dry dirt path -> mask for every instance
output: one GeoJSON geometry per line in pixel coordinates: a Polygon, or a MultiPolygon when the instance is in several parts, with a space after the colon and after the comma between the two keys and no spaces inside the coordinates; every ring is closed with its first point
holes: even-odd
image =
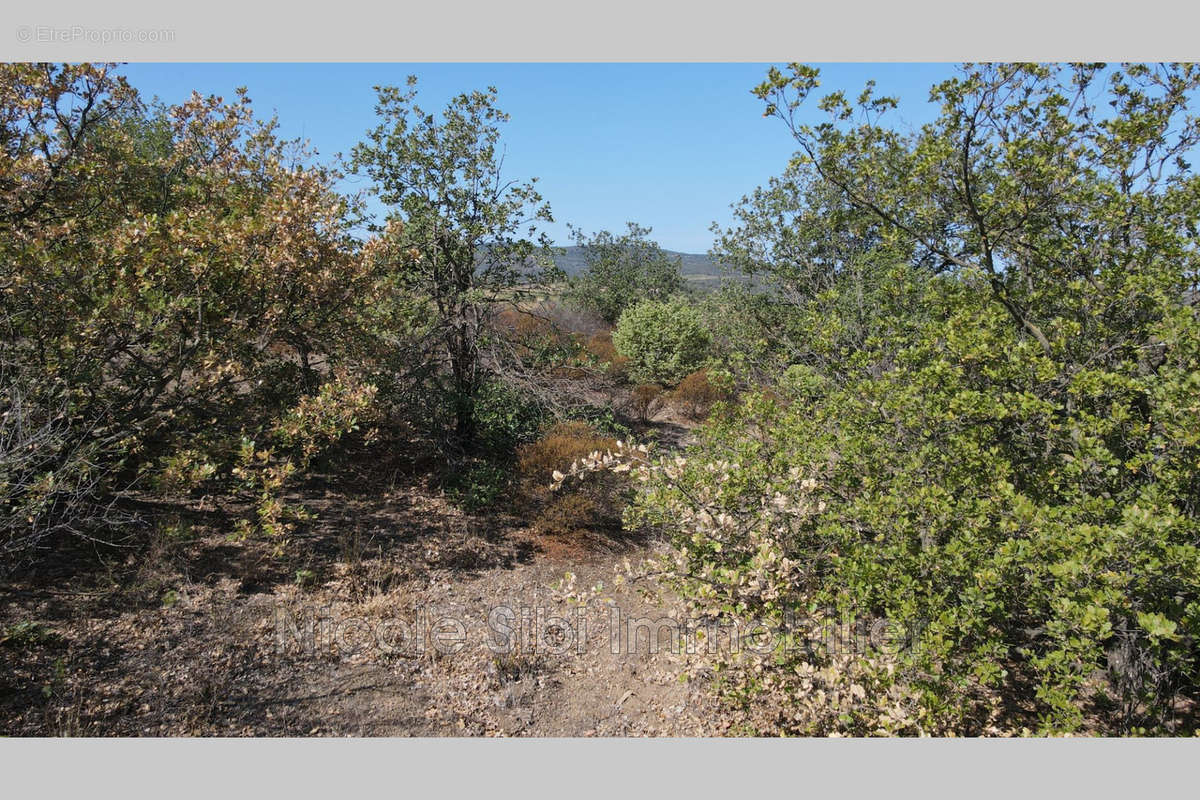
{"type": "MultiPolygon", "coordinates": [[[[290,546],[302,559],[282,566],[258,541],[230,542],[217,524],[210,533],[168,546],[155,559],[141,553],[84,570],[63,563],[0,589],[0,630],[28,632],[0,642],[0,732],[10,735],[641,736],[719,733],[709,691],[700,680],[679,680],[689,667],[685,656],[672,652],[665,631],[656,648],[629,621],[657,621],[674,613],[674,602],[614,582],[626,561],[636,564],[655,553],[654,543],[627,541],[600,548],[538,539],[509,520],[463,514],[429,489],[410,485],[357,497],[334,491],[302,498],[323,520],[317,531],[290,546]],[[614,619],[625,635],[614,648],[614,619]]],[[[663,426],[676,444],[688,431],[678,426],[663,426]]]]}
{"type": "MultiPolygon", "coordinates": [[[[687,666],[682,655],[671,653],[665,633],[659,647],[652,647],[645,627],[639,632],[629,620],[660,620],[671,613],[669,606],[628,587],[611,588],[621,561],[605,556],[581,563],[546,557],[511,569],[493,569],[460,582],[437,579],[421,590],[373,599],[360,613],[365,620],[401,619],[410,631],[422,627],[436,632],[426,640],[425,653],[382,656],[372,646],[355,653],[309,660],[309,676],[300,695],[277,699],[305,719],[323,720],[310,732],[337,735],[397,736],[422,735],[621,736],[701,735],[712,730],[713,715],[708,694],[699,682],[679,680],[687,666]],[[604,584],[596,596],[581,603],[570,597],[568,572],[575,576],[574,587],[587,589],[604,584]],[[430,643],[440,630],[447,651],[461,639],[462,649],[444,654],[430,643]],[[632,644],[628,634],[632,629],[638,639],[632,644]],[[623,633],[615,643],[613,630],[623,633]]],[[[389,633],[401,630],[382,624],[389,633]]]]}
{"type": "Polygon", "coordinates": [[[306,586],[223,576],[174,581],[165,599],[133,604],[127,595],[15,588],[0,598],[0,621],[7,631],[23,621],[37,625],[30,640],[0,644],[0,730],[9,735],[635,736],[698,735],[713,731],[709,694],[699,680],[681,681],[687,658],[672,651],[665,630],[652,648],[649,628],[636,629],[639,618],[654,626],[672,613],[672,602],[614,582],[627,558],[635,564],[654,550],[644,544],[616,553],[578,553],[505,541],[491,544],[467,536],[438,551],[417,539],[410,548],[381,548],[381,556],[334,564],[324,582],[306,586]],[[479,550],[489,546],[517,556],[489,564],[479,550]],[[624,632],[614,647],[613,629],[624,632]],[[578,593],[597,589],[581,602],[578,593]]]}

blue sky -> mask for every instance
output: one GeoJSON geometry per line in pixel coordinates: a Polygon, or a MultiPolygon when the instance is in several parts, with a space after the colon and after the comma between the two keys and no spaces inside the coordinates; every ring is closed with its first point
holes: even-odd
{"type": "MultiPolygon", "coordinates": [[[[795,147],[781,121],[762,118],[762,104],[749,93],[765,74],[767,64],[514,64],[358,64],[132,64],[121,69],[146,97],[157,96],[168,104],[183,101],[192,90],[231,97],[236,87],[246,85],[260,115],[278,112],[283,135],[308,138],[323,159],[348,150],[374,125],[375,84],[402,85],[409,74],[418,75],[419,104],[428,110],[439,109],[453,94],[493,85],[499,90],[499,106],[512,116],[501,135],[507,151],[505,172],[511,178],[539,177],[539,187],[552,208],[556,222],[546,228],[559,245],[567,243],[565,222],[587,230],[622,230],[629,219],[654,228],[652,237],[671,250],[705,253],[712,244],[711,222],[728,223],[731,204],[782,171],[795,147]]],[[[916,125],[929,119],[928,88],[953,72],[952,64],[822,64],[822,90],[842,89],[857,94],[867,79],[875,78],[881,92],[900,96],[902,119],[916,125]]]]}

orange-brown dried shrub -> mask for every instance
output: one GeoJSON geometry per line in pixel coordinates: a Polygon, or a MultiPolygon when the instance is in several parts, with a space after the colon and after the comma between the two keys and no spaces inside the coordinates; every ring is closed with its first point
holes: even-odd
{"type": "Polygon", "coordinates": [[[596,480],[570,482],[557,491],[550,489],[554,470],[568,471],[572,463],[595,451],[616,450],[616,440],[600,434],[585,422],[573,421],[555,424],[538,440],[518,448],[517,459],[519,504],[531,519],[531,525],[540,535],[559,536],[577,534],[584,531],[608,529],[619,525],[623,500],[620,482],[609,476],[596,480]]]}
{"type": "Polygon", "coordinates": [[[511,343],[516,354],[524,359],[556,349],[569,349],[571,340],[569,335],[550,320],[539,315],[507,307],[493,316],[493,327],[504,339],[511,343]]]}
{"type": "Polygon", "coordinates": [[[628,381],[630,362],[630,358],[618,354],[610,363],[606,371],[609,376],[619,381],[624,382],[628,381]]]}
{"type": "Polygon", "coordinates": [[[711,381],[705,368],[687,375],[678,385],[671,396],[672,401],[681,412],[690,418],[697,420],[706,418],[716,403],[727,398],[727,393],[711,381]]]}
{"type": "Polygon", "coordinates": [[[630,407],[634,415],[642,422],[647,422],[661,406],[663,388],[656,384],[640,384],[634,388],[630,400],[630,407]]]}
{"type": "Polygon", "coordinates": [[[599,528],[607,528],[611,522],[602,518],[597,499],[586,493],[575,491],[552,497],[537,513],[532,521],[532,527],[541,536],[565,538],[569,537],[580,538],[599,528]]]}
{"type": "Polygon", "coordinates": [[[568,365],[552,367],[549,371],[549,376],[556,378],[560,378],[570,380],[585,380],[593,375],[594,372],[584,367],[568,365]]]}
{"type": "Polygon", "coordinates": [[[587,350],[598,362],[609,363],[618,355],[612,342],[612,335],[611,331],[603,330],[592,335],[587,342],[587,350]]]}
{"type": "Polygon", "coordinates": [[[617,352],[613,344],[611,330],[601,330],[594,334],[588,339],[585,348],[589,355],[598,362],[606,365],[606,371],[609,376],[623,380],[626,376],[628,369],[629,359],[617,352]]]}

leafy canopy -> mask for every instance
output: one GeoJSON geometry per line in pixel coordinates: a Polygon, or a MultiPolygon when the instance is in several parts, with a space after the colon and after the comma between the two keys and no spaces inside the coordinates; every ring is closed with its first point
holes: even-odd
{"type": "Polygon", "coordinates": [[[674,385],[701,366],[707,357],[711,338],[699,311],[685,299],[676,297],[665,301],[642,301],[627,309],[622,313],[613,336],[613,343],[618,353],[629,359],[629,376],[637,382],[674,385]]]}
{"type": "Polygon", "coordinates": [[[457,444],[469,448],[476,444],[475,399],[493,375],[495,359],[488,360],[486,331],[494,314],[503,307],[519,308],[558,276],[545,235],[537,233],[539,223],[552,221],[550,209],[535,188],[536,179],[521,183],[503,177],[503,152],[499,148],[500,127],[509,117],[497,108],[495,88],[455,96],[440,114],[428,113],[416,104],[415,77],[410,77],[407,88],[377,87],[379,123],[352,152],[352,165],[373,180],[374,190],[389,207],[386,224],[365,247],[365,259],[392,276],[396,286],[421,298],[426,325],[420,357],[434,367],[424,375],[451,410],[457,444]]]}
{"type": "Polygon", "coordinates": [[[564,298],[577,307],[594,312],[609,324],[615,323],[622,311],[640,300],[665,300],[684,291],[685,287],[681,272],[681,257],[669,255],[655,242],[647,238],[652,230],[629,221],[626,233],[617,236],[605,230],[588,237],[580,229],[572,228],[571,235],[584,259],[585,269],[571,280],[564,298]]]}
{"type": "Polygon", "coordinates": [[[756,92],[793,135],[800,151],[785,176],[745,200],[719,245],[743,271],[765,279],[768,292],[720,297],[711,312],[730,320],[729,307],[751,310],[719,328],[727,363],[747,390],[740,405],[712,417],[687,458],[664,462],[648,474],[629,522],[659,526],[674,536],[680,585],[709,614],[804,627],[824,609],[899,626],[909,637],[900,649],[847,660],[827,643],[725,662],[729,696],[748,704],[759,730],[808,732],[1071,731],[1090,723],[1112,732],[1189,732],[1177,709],[1195,700],[1200,668],[1200,443],[1194,423],[1200,388],[1200,322],[1196,314],[1198,190],[1189,157],[1200,139],[1200,122],[1190,108],[1200,82],[1194,65],[996,65],[969,65],[931,92],[942,108],[936,120],[913,131],[889,124],[897,100],[876,96],[871,85],[854,101],[837,92],[812,103],[820,72],[804,65],[772,70],[756,92]]]}

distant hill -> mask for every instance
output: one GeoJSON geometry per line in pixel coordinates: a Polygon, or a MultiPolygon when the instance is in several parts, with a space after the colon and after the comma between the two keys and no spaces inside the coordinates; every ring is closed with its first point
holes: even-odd
{"type": "MultiPolygon", "coordinates": [[[[670,251],[663,251],[671,256],[680,258],[682,262],[681,271],[684,276],[695,279],[715,278],[722,274],[720,266],[714,262],[705,254],[695,254],[670,251]]],[[[556,263],[568,276],[573,276],[583,271],[585,265],[581,248],[577,246],[564,247],[565,253],[556,256],[556,263]]]]}

